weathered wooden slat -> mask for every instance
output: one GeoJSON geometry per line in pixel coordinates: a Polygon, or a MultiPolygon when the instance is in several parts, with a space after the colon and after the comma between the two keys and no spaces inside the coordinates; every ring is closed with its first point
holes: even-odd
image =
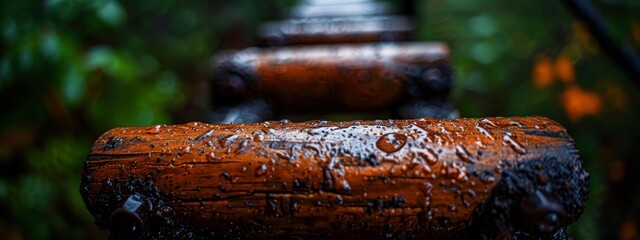
{"type": "Polygon", "coordinates": [[[216,104],[222,105],[233,104],[252,99],[263,99],[278,112],[310,112],[314,113],[344,111],[348,112],[359,111],[370,112],[393,109],[410,99],[446,101],[452,83],[448,49],[446,45],[441,43],[409,43],[381,44],[301,46],[270,49],[262,49],[252,48],[240,51],[222,52],[214,59],[213,97],[216,104]]]}
{"type": "Polygon", "coordinates": [[[364,239],[391,238],[498,238],[511,236],[565,239],[564,227],[574,221],[581,213],[587,192],[587,178],[572,140],[563,127],[545,117],[443,120],[429,119],[337,122],[315,121],[301,123],[269,122],[252,124],[218,125],[191,123],[183,125],[119,128],[108,131],[95,142],[86,162],[81,189],[86,205],[100,227],[110,229],[113,238],[177,239],[182,238],[348,238],[364,239]]]}
{"type": "Polygon", "coordinates": [[[386,15],[394,12],[393,6],[389,3],[374,1],[361,1],[359,2],[354,2],[348,3],[343,2],[335,3],[324,3],[312,2],[306,3],[293,7],[290,11],[290,16],[296,18],[332,17],[357,16],[386,15]]]}
{"type": "Polygon", "coordinates": [[[264,23],[259,30],[258,34],[269,46],[277,46],[303,44],[351,43],[364,42],[393,42],[409,40],[410,33],[415,30],[415,28],[408,17],[400,16],[351,16],[347,17],[330,17],[320,18],[290,19],[282,21],[264,23]]]}

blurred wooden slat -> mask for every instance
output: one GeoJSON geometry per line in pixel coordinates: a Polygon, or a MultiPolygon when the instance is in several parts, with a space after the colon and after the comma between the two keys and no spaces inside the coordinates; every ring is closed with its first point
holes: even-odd
{"type": "Polygon", "coordinates": [[[408,40],[412,32],[415,28],[408,17],[398,16],[353,16],[349,17],[310,18],[302,19],[290,19],[282,21],[264,23],[257,34],[271,46],[276,46],[306,44],[347,43],[368,42],[389,42],[404,41],[408,40]]]}
{"type": "Polygon", "coordinates": [[[215,74],[213,84],[215,102],[219,104],[232,103],[254,98],[263,98],[274,107],[275,111],[293,112],[380,111],[394,108],[405,100],[414,98],[444,101],[448,95],[451,85],[451,73],[448,47],[442,43],[401,43],[397,44],[331,45],[321,46],[304,46],[268,49],[251,48],[241,51],[224,52],[217,55],[214,61],[215,74]]]}

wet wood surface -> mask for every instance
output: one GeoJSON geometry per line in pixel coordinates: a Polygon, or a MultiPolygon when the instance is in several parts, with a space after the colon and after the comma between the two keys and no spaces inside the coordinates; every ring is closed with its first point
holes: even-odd
{"type": "Polygon", "coordinates": [[[267,22],[260,28],[259,35],[265,42],[271,46],[277,46],[303,44],[351,43],[364,42],[383,42],[404,41],[408,40],[411,33],[415,28],[408,17],[400,16],[351,16],[349,17],[329,17],[319,18],[291,19],[275,22],[267,22]]]}
{"type": "Polygon", "coordinates": [[[445,101],[452,84],[448,49],[446,45],[441,43],[383,43],[377,44],[301,46],[264,49],[252,48],[240,51],[223,52],[217,55],[214,61],[213,97],[215,103],[223,105],[258,98],[265,99],[277,111],[290,113],[295,112],[377,111],[391,109],[407,99],[415,99],[445,101]]]}
{"type": "Polygon", "coordinates": [[[143,207],[130,209],[141,222],[134,233],[145,238],[189,238],[195,236],[270,238],[298,237],[311,238],[344,237],[361,239],[382,238],[448,238],[457,236],[478,222],[473,219],[483,213],[480,209],[488,202],[505,173],[542,159],[552,168],[568,168],[579,175],[578,180],[562,175],[562,179],[544,171],[539,162],[530,169],[536,177],[527,191],[533,191],[539,185],[563,202],[567,213],[565,225],[575,220],[581,211],[581,203],[569,202],[568,195],[585,194],[580,186],[563,186],[558,182],[587,184],[572,140],[561,125],[544,117],[442,120],[431,119],[335,122],[315,121],[301,123],[269,122],[250,124],[214,125],[195,122],[183,125],[161,125],[112,129],[104,134],[95,142],[87,159],[82,184],[82,194],[89,210],[95,216],[97,225],[114,230],[113,212],[129,198],[143,207]]]}

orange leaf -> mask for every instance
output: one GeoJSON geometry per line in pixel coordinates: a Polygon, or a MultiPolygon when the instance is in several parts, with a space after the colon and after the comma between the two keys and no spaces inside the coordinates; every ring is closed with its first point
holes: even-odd
{"type": "Polygon", "coordinates": [[[553,66],[549,58],[545,57],[539,57],[536,62],[533,70],[532,77],[534,86],[538,88],[542,88],[552,84],[553,80],[553,66]]]}
{"type": "Polygon", "coordinates": [[[619,227],[618,239],[623,240],[630,240],[637,239],[638,234],[637,223],[633,218],[631,218],[627,220],[619,227]]]}
{"type": "Polygon", "coordinates": [[[563,81],[563,82],[568,83],[573,81],[575,76],[573,63],[572,62],[569,58],[563,55],[559,56],[555,63],[555,72],[558,78],[563,81]]]}
{"type": "Polygon", "coordinates": [[[589,115],[596,115],[600,113],[602,106],[602,99],[597,93],[593,92],[584,91],[579,87],[574,85],[567,88],[562,94],[561,98],[566,112],[568,116],[571,121],[575,122],[579,120],[583,117],[589,115]]]}

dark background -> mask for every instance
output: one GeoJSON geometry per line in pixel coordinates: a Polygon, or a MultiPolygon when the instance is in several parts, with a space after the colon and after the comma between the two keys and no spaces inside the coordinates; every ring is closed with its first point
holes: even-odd
{"type": "MultiPolygon", "coordinates": [[[[217,50],[225,48],[237,49],[257,45],[256,28],[266,20],[280,18],[293,1],[206,1],[142,0],[134,1],[45,0],[41,1],[1,1],[0,9],[0,239],[94,239],[106,236],[95,227],[79,193],[80,171],[93,141],[102,133],[113,127],[177,123],[194,120],[206,121],[206,114],[215,104],[208,101],[206,83],[211,74],[209,59],[217,50]]],[[[545,115],[561,123],[574,138],[591,176],[589,201],[585,212],[578,222],[570,226],[570,232],[579,239],[639,239],[640,195],[639,157],[640,145],[640,111],[639,79],[630,78],[603,52],[581,22],[575,20],[558,0],[508,1],[431,0],[418,2],[413,9],[420,27],[416,34],[418,40],[444,41],[450,44],[455,72],[455,86],[450,102],[456,106],[464,117],[545,115]]],[[[628,45],[637,54],[640,47],[640,0],[593,0],[611,28],[615,42],[628,45]]]]}

